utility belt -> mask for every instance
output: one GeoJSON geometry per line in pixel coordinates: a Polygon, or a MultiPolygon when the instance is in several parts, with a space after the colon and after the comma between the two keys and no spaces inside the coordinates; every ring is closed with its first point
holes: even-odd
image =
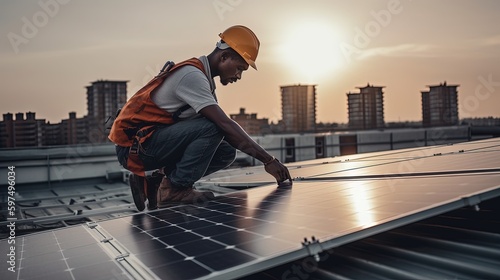
{"type": "Polygon", "coordinates": [[[152,133],[156,130],[157,126],[153,126],[151,127],[147,127],[149,128],[139,130],[133,138],[133,141],[129,151],[129,155],[132,154],[139,154],[139,152],[142,148],[141,143],[145,142],[140,140],[142,139],[142,138],[151,136],[152,133]]]}

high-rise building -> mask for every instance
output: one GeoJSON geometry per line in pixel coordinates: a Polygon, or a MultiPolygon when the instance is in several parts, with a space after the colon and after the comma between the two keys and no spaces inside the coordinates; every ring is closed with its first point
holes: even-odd
{"type": "Polygon", "coordinates": [[[119,81],[97,80],[99,81],[92,82],[90,86],[87,86],[87,101],[88,117],[90,117],[103,122],[110,116],[114,116],[117,110],[124,105],[127,99],[127,81],[119,81]]]}
{"type": "Polygon", "coordinates": [[[424,127],[439,126],[456,125],[459,123],[458,110],[458,94],[457,87],[460,85],[447,85],[446,82],[437,85],[429,86],[429,91],[421,91],[422,105],[422,123],[424,127]]]}
{"type": "Polygon", "coordinates": [[[114,81],[100,80],[91,83],[87,88],[87,99],[88,115],[78,119],[75,112],[70,112],[68,119],[61,120],[60,123],[52,124],[42,119],[35,119],[35,112],[26,112],[26,118],[24,118],[24,113],[16,113],[14,120],[14,115],[10,113],[3,114],[3,121],[0,121],[0,148],[28,147],[41,146],[64,145],[85,144],[104,143],[109,141],[107,138],[108,133],[103,125],[110,116],[115,116],[117,110],[125,104],[127,99],[127,81],[114,81]]]}
{"type": "Polygon", "coordinates": [[[382,92],[383,87],[368,84],[364,87],[356,87],[361,91],[358,93],[347,93],[348,105],[348,115],[349,127],[355,129],[371,129],[382,128],[385,126],[384,117],[383,90],[382,92]]]}
{"type": "Polygon", "coordinates": [[[114,117],[118,109],[122,107],[126,103],[127,97],[127,81],[119,81],[97,80],[99,81],[92,82],[90,86],[87,86],[87,100],[89,133],[90,143],[98,143],[107,141],[107,133],[104,128],[104,124],[108,118],[112,116],[114,117]]]}
{"type": "Polygon", "coordinates": [[[69,119],[63,119],[59,125],[60,129],[61,137],[60,143],[63,145],[68,145],[79,144],[92,143],[90,138],[88,121],[88,117],[77,118],[75,112],[69,112],[69,119]]]}
{"type": "Polygon", "coordinates": [[[12,113],[3,114],[3,120],[0,124],[0,147],[4,148],[25,147],[35,147],[44,145],[44,131],[45,119],[35,119],[35,112],[26,112],[26,118],[24,118],[24,113],[15,113],[15,120],[12,113]]]}
{"type": "Polygon", "coordinates": [[[230,114],[230,118],[235,121],[250,135],[261,135],[270,132],[269,122],[267,118],[258,119],[256,113],[249,114],[245,113],[245,108],[240,108],[239,114],[230,114]]]}
{"type": "Polygon", "coordinates": [[[285,132],[297,133],[306,132],[311,132],[315,131],[316,121],[316,85],[302,85],[283,86],[280,87],[281,92],[282,110],[282,119],[284,126],[285,132]]]}
{"type": "Polygon", "coordinates": [[[34,111],[25,113],[15,113],[15,120],[12,113],[3,114],[3,119],[0,123],[0,148],[31,147],[81,144],[90,143],[88,130],[87,117],[81,118],[76,118],[76,112],[69,112],[69,119],[63,120],[59,123],[52,124],[44,119],[36,119],[34,111]]]}

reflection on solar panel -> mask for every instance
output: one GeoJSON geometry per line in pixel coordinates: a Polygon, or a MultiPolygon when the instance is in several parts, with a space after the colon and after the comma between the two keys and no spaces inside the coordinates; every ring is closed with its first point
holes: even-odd
{"type": "MultiPolygon", "coordinates": [[[[299,180],[324,180],[328,179],[333,180],[358,179],[362,178],[422,176],[447,175],[463,173],[484,172],[500,172],[500,165],[498,159],[500,155],[500,141],[494,139],[463,143],[451,145],[415,148],[409,149],[334,157],[307,161],[289,164],[291,175],[299,180]]],[[[198,185],[206,185],[244,187],[273,182],[271,177],[260,167],[253,167],[236,171],[230,170],[212,174],[201,181],[198,185]]]]}
{"type": "MultiPolygon", "coordinates": [[[[500,142],[492,140],[451,146],[394,151],[372,155],[356,155],[331,163],[308,163],[305,167],[293,169],[293,175],[302,179],[295,182],[293,188],[281,189],[269,185],[219,196],[216,200],[197,205],[178,206],[96,223],[20,237],[16,239],[17,253],[16,272],[4,279],[31,279],[37,277],[48,279],[92,279],[107,278],[124,279],[128,277],[136,279],[225,279],[236,278],[307,256],[316,256],[326,250],[429,217],[500,196],[500,142]],[[333,177],[352,175],[351,179],[339,180],[333,177]],[[412,165],[412,170],[400,171],[412,165]]],[[[0,244],[0,250],[7,253],[9,244],[4,239],[0,244]]]]}

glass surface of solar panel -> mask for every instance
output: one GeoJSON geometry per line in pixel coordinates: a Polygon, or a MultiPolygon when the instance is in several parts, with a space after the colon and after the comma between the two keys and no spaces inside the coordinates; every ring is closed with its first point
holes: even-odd
{"type": "MultiPolygon", "coordinates": [[[[445,145],[422,147],[398,150],[340,156],[329,158],[324,158],[302,162],[288,164],[292,178],[300,179],[330,179],[335,178],[344,179],[362,177],[400,176],[422,174],[423,176],[449,172],[458,173],[467,171],[484,169],[500,171],[500,165],[497,160],[500,156],[500,139],[488,139],[487,140],[467,142],[450,145],[445,145]]],[[[251,172],[246,169],[230,170],[220,174],[215,173],[199,183],[201,186],[206,185],[241,187],[260,185],[264,183],[273,183],[273,179],[260,167],[252,167],[251,172]]]]}
{"type": "MultiPolygon", "coordinates": [[[[88,232],[82,225],[74,227],[17,237],[15,245],[16,249],[16,266],[14,272],[8,271],[4,265],[4,269],[0,274],[2,279],[108,279],[130,279],[117,264],[113,258],[108,255],[94,238],[88,232]]],[[[6,240],[0,240],[0,247],[2,253],[6,252],[10,245],[6,240]]],[[[2,265],[7,263],[7,260],[3,260],[2,265]]],[[[2,257],[6,257],[3,253],[2,257]]]]}
{"type": "Polygon", "coordinates": [[[204,205],[180,206],[119,219],[99,224],[109,233],[118,232],[116,240],[124,243],[125,249],[138,243],[137,248],[146,248],[147,253],[137,252],[139,259],[144,259],[154,273],[166,275],[168,271],[180,277],[204,276],[217,275],[234,267],[253,266],[258,262],[262,263],[291,252],[300,251],[307,256],[307,252],[302,243],[304,238],[309,239],[313,236],[321,242],[378,228],[380,232],[391,221],[404,220],[407,215],[426,211],[447,211],[449,209],[439,210],[439,206],[446,206],[454,202],[464,205],[463,199],[471,194],[497,192],[500,174],[382,180],[366,180],[339,182],[297,182],[291,190],[282,190],[272,186],[258,188],[226,195],[204,205]],[[128,224],[130,229],[123,231],[123,225],[115,226],[119,222],[128,224]],[[191,267],[184,274],[177,267],[191,267]]]}

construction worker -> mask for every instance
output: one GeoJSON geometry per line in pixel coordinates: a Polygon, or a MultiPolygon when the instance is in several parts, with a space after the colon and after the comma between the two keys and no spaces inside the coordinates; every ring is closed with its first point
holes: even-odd
{"type": "Polygon", "coordinates": [[[192,185],[202,177],[229,166],[235,160],[236,148],[264,163],[264,169],[280,183],[286,181],[291,184],[291,177],[287,168],[258,144],[234,121],[219,107],[215,93],[214,77],[219,77],[221,84],[225,86],[241,79],[244,71],[250,67],[257,69],[255,62],[258,54],[260,43],[255,34],[247,27],[239,25],[230,27],[219,35],[220,39],[215,48],[210,54],[189,61],[188,65],[173,68],[167,78],[142,91],[142,99],[130,99],[115,120],[109,138],[117,144],[117,153],[120,163],[126,168],[132,166],[128,157],[137,156],[144,170],[160,170],[151,176],[141,172],[134,172],[129,179],[135,204],[139,210],[144,210],[146,197],[149,202],[148,209],[162,208],[173,204],[212,200],[214,196],[213,192],[195,190],[192,185]],[[156,124],[152,130],[147,130],[137,133],[137,129],[145,126],[140,122],[156,124]],[[135,144],[131,142],[130,137],[136,138],[135,144]],[[163,113],[146,113],[159,110],[163,113]],[[130,130],[137,134],[130,136],[130,130]]]}

